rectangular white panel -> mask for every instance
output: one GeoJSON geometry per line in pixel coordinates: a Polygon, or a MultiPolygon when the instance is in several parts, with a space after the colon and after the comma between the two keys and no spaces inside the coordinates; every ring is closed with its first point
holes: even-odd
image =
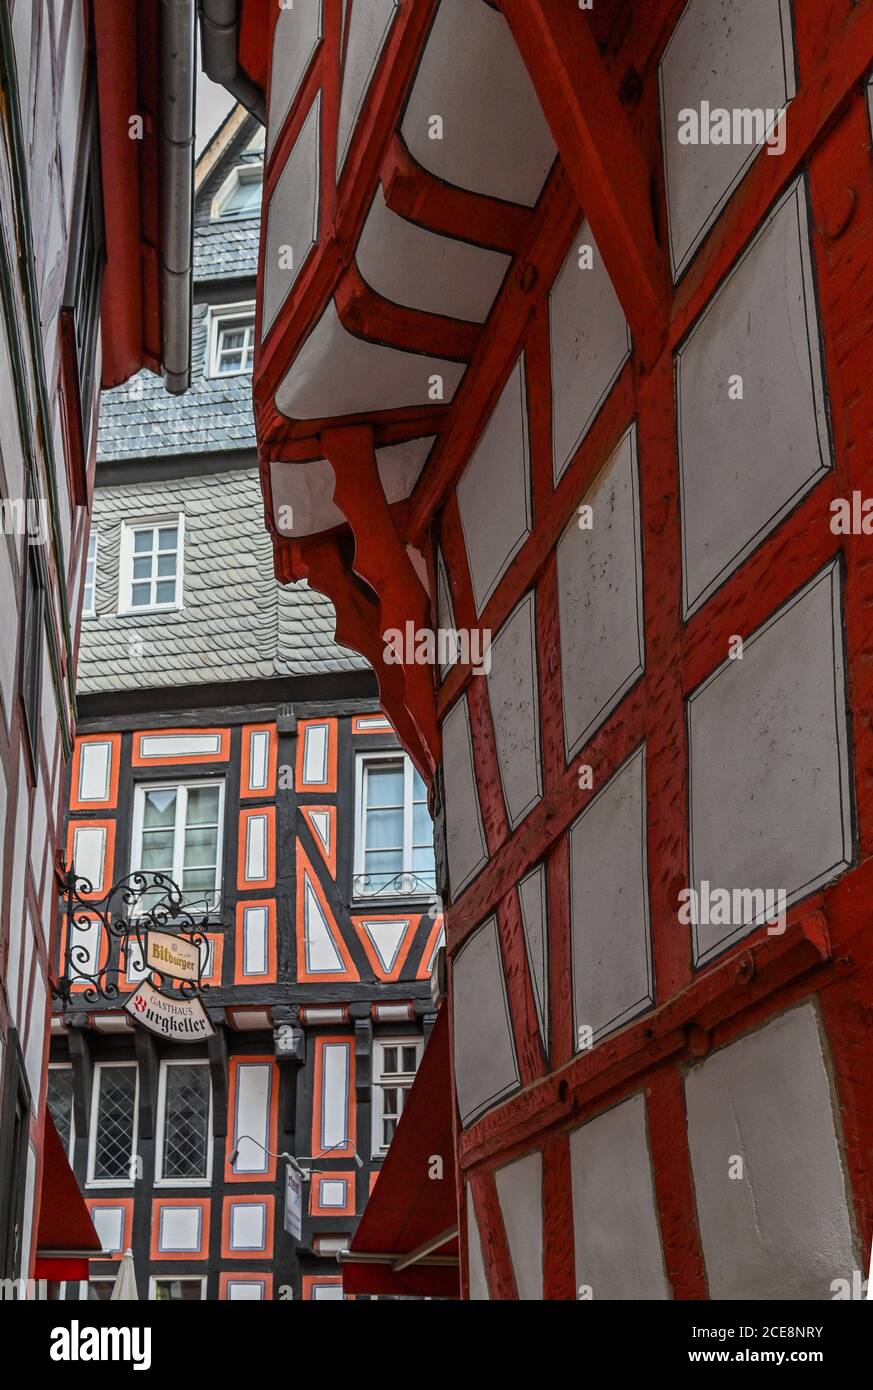
{"type": "Polygon", "coordinates": [[[462,1124],[467,1125],[518,1087],[520,1081],[498,937],[496,917],[492,916],[469,937],[455,957],[452,971],[454,1047],[457,1098],[462,1124]]]}
{"type": "Polygon", "coordinates": [[[94,920],[81,928],[77,923],[68,928],[69,933],[68,944],[72,951],[72,960],[70,974],[72,982],[83,980],[87,976],[93,976],[96,972],[102,932],[101,922],[94,920]]]}
{"type": "Polygon", "coordinates": [[[645,1098],[637,1094],[573,1132],[570,1142],[577,1296],[596,1300],[661,1300],[671,1298],[664,1267],[646,1128],[645,1098]]]}
{"type": "Polygon", "coordinates": [[[266,1245],[266,1203],[246,1203],[233,1203],[230,1208],[230,1248],[234,1250],[247,1251],[262,1251],[266,1245]]]}
{"type": "Polygon", "coordinates": [[[109,795],[112,749],[112,743],[108,741],[82,743],[80,746],[78,800],[84,802],[107,802],[109,795]]]}
{"type": "Polygon", "coordinates": [[[78,825],[74,827],[73,842],[73,863],[77,876],[89,880],[95,892],[100,890],[103,878],[106,841],[106,828],[101,826],[78,825]]]}
{"type": "Polygon", "coordinates": [[[182,1207],[174,1207],[162,1206],[159,1210],[159,1222],[158,1251],[163,1252],[198,1252],[201,1244],[202,1213],[200,1206],[182,1207]]]}
{"type": "Polygon", "coordinates": [[[227,1280],[226,1289],[226,1297],[228,1301],[261,1301],[265,1299],[265,1286],[262,1280],[234,1280],[227,1280]]]}
{"type": "Polygon", "coordinates": [[[246,823],[246,846],[245,877],[248,882],[264,882],[267,877],[267,817],[263,815],[248,816],[246,823]]]}
{"type": "Polygon", "coordinates": [[[321,1148],[325,1149],[348,1139],[349,1070],[350,1054],[350,1043],[325,1043],[322,1056],[322,1073],[321,1148]]]}
{"type": "Polygon", "coordinates": [[[94,1207],[90,1214],[94,1225],[101,1242],[101,1249],[110,1252],[124,1251],[124,1207],[111,1207],[94,1207]]]}
{"type": "Polygon", "coordinates": [[[329,726],[325,724],[308,725],[305,730],[303,773],[303,782],[321,784],[327,781],[327,758],[329,726]]]}
{"type": "Polygon", "coordinates": [[[469,1286],[469,1301],[489,1301],[489,1294],[479,1233],[473,1202],[471,1187],[468,1183],[466,1195],[467,1239],[469,1286]]]}
{"type": "Polygon", "coordinates": [[[47,986],[41,964],[38,959],[33,988],[25,1056],[25,1069],[31,1091],[34,1112],[38,1109],[44,1045],[47,1034],[46,1004],[47,986]]]}
{"type": "Polygon", "coordinates": [[[267,973],[268,955],[268,909],[263,905],[244,908],[243,927],[243,975],[259,976],[267,973]]]}
{"type": "Polygon", "coordinates": [[[257,1143],[243,1141],[233,1168],[234,1173],[262,1173],[267,1171],[269,1160],[258,1145],[270,1146],[269,1120],[272,1083],[272,1066],[268,1063],[242,1063],[238,1066],[236,1080],[236,1099],[234,1119],[234,1139],[235,1147],[240,1135],[249,1134],[257,1143]]]}
{"type": "Polygon", "coordinates": [[[270,737],[269,730],[253,730],[250,736],[249,747],[249,790],[266,790],[268,783],[270,737]]]}
{"type": "Polygon", "coordinates": [[[495,1172],[495,1181],[514,1270],[519,1298],[524,1301],[543,1300],[543,1241],[542,1154],[536,1151],[495,1172]]]}
{"type": "Polygon", "coordinates": [[[215,734],[143,735],[140,739],[140,757],[145,758],[167,759],[195,755],[219,755],[221,748],[221,735],[215,734]]]}
{"type": "Polygon", "coordinates": [[[442,724],[443,764],[447,810],[447,848],[452,895],[455,900],[487,861],[488,856],[476,785],[467,699],[463,695],[449,712],[442,724]]]}
{"type": "Polygon", "coordinates": [[[347,1182],[343,1179],[323,1179],[319,1187],[319,1206],[324,1207],[336,1207],[341,1208],[346,1205],[347,1182]]]}
{"type": "Polygon", "coordinates": [[[834,1297],[833,1280],[852,1279],[852,1270],[867,1270],[853,1239],[843,1164],[822,1040],[815,1008],[807,1003],[713,1054],[689,1072],[686,1082],[688,1130],[699,1223],[710,1296],[713,1300],[828,1300],[834,1297]]]}

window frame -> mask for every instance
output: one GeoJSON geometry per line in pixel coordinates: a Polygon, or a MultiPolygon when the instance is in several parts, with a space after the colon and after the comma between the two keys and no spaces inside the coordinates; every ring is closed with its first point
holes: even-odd
{"type": "Polygon", "coordinates": [[[155,1130],[155,1187],[203,1188],[212,1186],[213,1150],[213,1091],[211,1071],[207,1057],[165,1058],[160,1061],[157,1104],[157,1120],[155,1130]],[[209,1098],[207,1122],[206,1176],[199,1178],[165,1177],[163,1171],[166,1122],[167,1081],[169,1069],[178,1066],[201,1066],[206,1069],[209,1082],[209,1098]]]}
{"type": "MultiPolygon", "coordinates": [[[[382,1144],[382,1125],[385,1117],[384,1113],[383,1090],[388,1086],[408,1092],[414,1081],[421,1064],[424,1047],[424,1037],[419,1034],[408,1034],[404,1036],[374,1037],[371,1084],[371,1145],[373,1158],[384,1157],[390,1149],[390,1143],[382,1144]],[[416,1072],[385,1073],[383,1053],[386,1047],[411,1047],[416,1047],[416,1072]]],[[[398,1123],[405,1106],[405,1099],[398,1115],[398,1123]]]]}
{"type": "MultiPolygon", "coordinates": [[[[414,765],[408,755],[399,749],[392,748],[357,753],[355,765],[355,812],[352,899],[356,902],[395,902],[410,899],[431,900],[436,895],[436,888],[412,888],[408,891],[386,892],[365,892],[362,885],[366,877],[365,833],[366,815],[366,783],[369,766],[401,762],[404,771],[403,827],[402,866],[398,873],[401,878],[405,875],[417,877],[411,866],[413,850],[413,782],[414,765]]],[[[434,880],[436,875],[436,865],[434,865],[434,880]]]]}
{"type": "Polygon", "coordinates": [[[183,830],[186,822],[181,810],[183,800],[187,812],[187,792],[189,788],[218,787],[219,794],[216,854],[216,883],[213,903],[206,914],[211,918],[220,912],[222,903],[225,839],[225,803],[226,784],[224,776],[212,777],[144,780],[135,782],[131,824],[130,873],[141,872],[143,824],[146,792],[158,790],[186,790],[185,799],[177,797],[176,818],[174,825],[173,865],[168,874],[182,890],[182,855],[184,847],[184,834],[180,835],[180,824],[183,830]]]}
{"type": "Polygon", "coordinates": [[[250,162],[237,164],[230,172],[214,195],[210,210],[210,220],[215,221],[233,221],[256,217],[260,217],[263,203],[264,169],[262,160],[254,160],[250,162]],[[241,185],[258,182],[262,188],[261,203],[258,207],[227,211],[227,204],[241,185]]]}
{"type": "MultiPolygon", "coordinates": [[[[256,316],[256,305],[254,301],[246,301],[217,308],[210,308],[208,337],[207,370],[210,379],[228,379],[240,376],[249,376],[253,375],[254,353],[256,342],[255,326],[256,316]],[[250,367],[243,366],[232,371],[220,371],[220,344],[222,332],[240,324],[251,326],[252,354],[252,363],[250,367]]],[[[245,359],[247,349],[243,349],[243,358],[245,359]]]]}
{"type": "Polygon", "coordinates": [[[136,1179],[129,1177],[130,1165],[127,1178],[98,1178],[94,1176],[98,1127],[100,1079],[105,1068],[133,1068],[135,1073],[135,1083],[133,1113],[133,1126],[131,1142],[131,1161],[137,1156],[139,1133],[139,1112],[140,1082],[139,1069],[136,1059],[104,1060],[95,1062],[93,1070],[92,1091],[89,1116],[88,1151],[86,1171],[86,1185],[87,1189],[134,1188],[136,1179]]]}
{"type": "MultiPolygon", "coordinates": [[[[185,512],[124,520],[121,523],[118,599],[117,615],[134,617],[144,614],[181,611],[183,607],[185,527],[185,512]],[[175,582],[177,586],[173,602],[133,606],[132,599],[134,544],[134,536],[139,532],[158,529],[173,526],[177,528],[176,569],[175,582]]],[[[155,574],[150,582],[156,585],[159,577],[155,574]]]]}
{"type": "Polygon", "coordinates": [[[82,618],[91,618],[96,617],[96,599],[99,545],[99,528],[92,525],[88,540],[88,546],[85,552],[85,566],[82,590],[82,618]],[[88,590],[88,568],[89,564],[93,565],[91,584],[91,605],[87,606],[86,597],[88,590]],[[93,556],[90,554],[93,543],[93,556]]]}
{"type": "Polygon", "coordinates": [[[207,1276],[185,1274],[179,1275],[172,1273],[159,1273],[149,1275],[148,1301],[163,1301],[156,1299],[155,1295],[157,1283],[194,1283],[199,1284],[201,1291],[201,1301],[206,1301],[207,1276]]]}

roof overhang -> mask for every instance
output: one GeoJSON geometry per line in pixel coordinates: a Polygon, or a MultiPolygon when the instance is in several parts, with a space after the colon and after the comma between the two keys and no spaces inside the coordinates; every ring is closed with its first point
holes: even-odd
{"type": "Polygon", "coordinates": [[[460,1297],[457,1227],[457,1204],[447,1009],[443,1006],[424,1052],[416,1079],[407,1097],[403,1114],[380,1174],[347,1255],[342,1257],[344,1291],[348,1294],[385,1294],[442,1297],[460,1297]]]}
{"type": "Polygon", "coordinates": [[[103,293],[103,387],[117,386],[144,367],[163,376],[169,392],[182,393],[190,383],[193,262],[193,178],[195,90],[195,0],[93,0],[93,16],[99,109],[106,259],[103,293]]]}

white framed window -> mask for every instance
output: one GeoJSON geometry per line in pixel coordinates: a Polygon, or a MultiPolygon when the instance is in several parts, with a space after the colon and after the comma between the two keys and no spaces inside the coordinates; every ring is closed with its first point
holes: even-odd
{"type": "Polygon", "coordinates": [[[356,767],[356,817],[354,894],[355,898],[432,897],[436,890],[433,829],[428,810],[425,784],[406,754],[374,753],[358,755],[356,767]]]}
{"type": "Polygon", "coordinates": [[[61,1063],[50,1063],[48,1070],[47,1093],[47,1106],[52,1119],[67,1156],[72,1160],[75,1142],[75,1129],[73,1099],[73,1073],[71,1064],[61,1063]]]}
{"type": "Polygon", "coordinates": [[[98,530],[92,527],[90,534],[87,554],[83,595],[83,617],[93,617],[96,613],[96,587],[98,540],[98,530]]]}
{"type": "MultiPolygon", "coordinates": [[[[180,888],[190,910],[215,911],[220,903],[223,844],[224,782],[221,778],[197,781],[142,783],[135,788],[132,836],[131,872],[166,875],[180,888]]],[[[150,895],[147,890],[140,899],[140,910],[148,910],[150,895]]],[[[156,888],[152,899],[162,896],[162,890],[156,888]]]]}
{"type": "Polygon", "coordinates": [[[184,514],[151,521],[123,522],[121,530],[119,591],[119,614],[127,614],[180,609],[182,605],[184,526],[184,514]]]}
{"type": "Polygon", "coordinates": [[[156,1144],[156,1186],[209,1186],[211,1181],[212,1161],[212,1102],[210,1068],[207,1060],[181,1060],[161,1061],[158,1092],[158,1114],[156,1144]]]}
{"type": "Polygon", "coordinates": [[[211,219],[235,219],[260,214],[263,186],[263,166],[260,161],[236,166],[230,173],[214,197],[211,209],[211,219]]]}
{"type": "Polygon", "coordinates": [[[138,1134],[138,1069],[134,1062],[99,1062],[94,1067],[87,1175],[88,1187],[132,1187],[138,1134]]]}
{"type": "Polygon", "coordinates": [[[255,341],[255,305],[250,302],[210,312],[210,322],[208,340],[208,371],[210,377],[222,377],[252,373],[255,341]]]}
{"type": "Polygon", "coordinates": [[[167,1275],[150,1276],[149,1287],[149,1301],[206,1301],[206,1276],[191,1276],[175,1277],[167,1275]]]}
{"type": "Polygon", "coordinates": [[[387,1153],[404,1107],[406,1095],[414,1080],[423,1051],[423,1039],[411,1036],[398,1038],[375,1039],[373,1049],[372,1111],[372,1149],[374,1157],[387,1153]]]}

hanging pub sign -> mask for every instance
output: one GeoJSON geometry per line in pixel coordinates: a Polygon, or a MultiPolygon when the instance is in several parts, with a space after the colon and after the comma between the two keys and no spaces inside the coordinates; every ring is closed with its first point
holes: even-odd
{"type": "Polygon", "coordinates": [[[134,1020],[152,1032],[166,1039],[181,1042],[189,1042],[213,1036],[214,1030],[199,997],[175,998],[161,994],[148,981],[144,981],[124,1005],[134,1020]]]}
{"type": "Polygon", "coordinates": [[[198,981],[200,976],[201,956],[198,946],[192,941],[180,936],[158,931],[149,931],[147,936],[146,961],[147,968],[177,980],[198,981]]]}
{"type": "Polygon", "coordinates": [[[285,1197],[284,1218],[283,1225],[285,1231],[298,1241],[302,1240],[303,1181],[299,1173],[288,1163],[286,1167],[285,1197]]]}

